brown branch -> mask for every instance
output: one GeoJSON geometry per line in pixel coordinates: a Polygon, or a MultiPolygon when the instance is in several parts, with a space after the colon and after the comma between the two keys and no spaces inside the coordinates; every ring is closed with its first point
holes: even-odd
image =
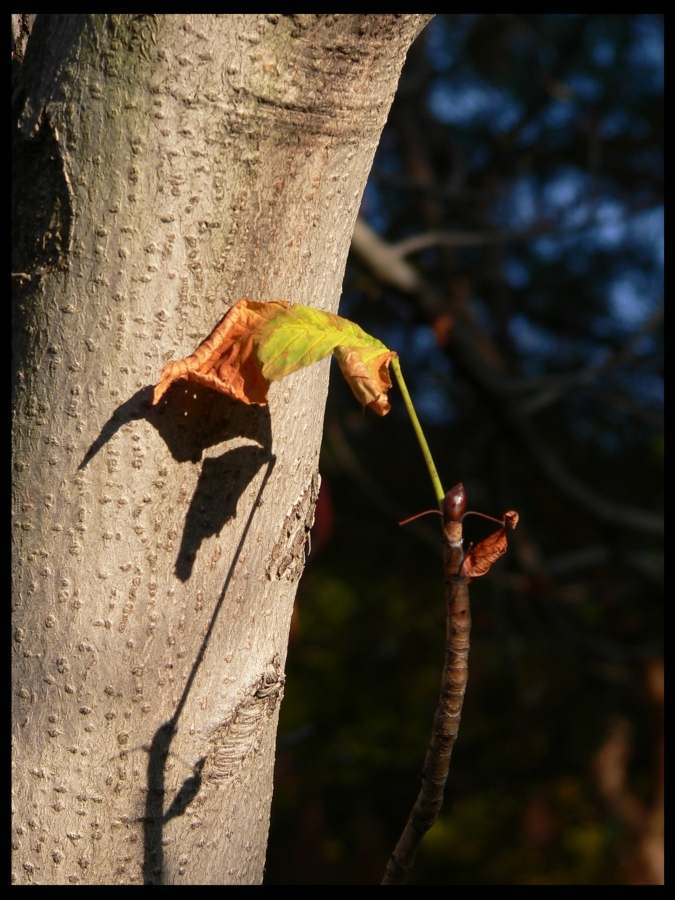
{"type": "Polygon", "coordinates": [[[401,258],[434,247],[456,248],[467,247],[486,246],[504,241],[509,239],[509,233],[500,231],[484,232],[443,231],[444,230],[424,232],[401,240],[391,245],[391,249],[401,258]]]}
{"type": "MultiPolygon", "coordinates": [[[[560,217],[556,218],[548,217],[541,218],[520,229],[497,229],[473,231],[434,229],[416,234],[386,245],[392,255],[400,259],[433,248],[440,247],[448,249],[486,247],[504,244],[527,243],[545,235],[552,234],[562,240],[569,238],[581,238],[586,233],[601,227],[602,222],[596,209],[592,209],[583,220],[572,225],[568,224],[560,217]]],[[[651,201],[642,200],[633,203],[625,212],[626,218],[659,208],[651,201]]],[[[363,240],[368,241],[372,230],[360,216],[355,227],[360,231],[357,235],[357,245],[363,240]]],[[[406,279],[410,276],[402,270],[397,270],[393,277],[406,279]]]]}
{"type": "Polygon", "coordinates": [[[412,266],[400,257],[399,253],[382,239],[360,216],[356,221],[352,238],[351,249],[364,261],[374,274],[383,283],[388,284],[405,293],[418,293],[423,291],[424,287],[422,278],[412,266]]]}
{"type": "MultiPolygon", "coordinates": [[[[468,663],[471,621],[470,612],[469,579],[458,575],[463,560],[461,512],[456,504],[455,515],[449,515],[446,502],[444,529],[444,573],[446,604],[446,643],[440,693],[422,773],[422,784],[405,826],[387,865],[382,884],[400,884],[405,882],[410,873],[421,840],[437,819],[441,809],[451,756],[458,734],[464,697],[468,679],[468,663]]],[[[463,499],[463,488],[459,485],[447,494],[449,496],[460,487],[463,499]]]]}

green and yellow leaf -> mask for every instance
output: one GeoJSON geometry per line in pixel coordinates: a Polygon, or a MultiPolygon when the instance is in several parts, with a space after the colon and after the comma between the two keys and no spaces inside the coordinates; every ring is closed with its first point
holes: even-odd
{"type": "Polygon", "coordinates": [[[327,312],[303,306],[291,306],[281,312],[263,326],[257,344],[257,353],[262,366],[262,375],[271,381],[279,379],[299,369],[318,361],[333,352],[344,376],[358,401],[380,415],[384,415],[391,409],[386,394],[391,385],[388,368],[391,360],[395,354],[382,343],[349,320],[327,312]]]}

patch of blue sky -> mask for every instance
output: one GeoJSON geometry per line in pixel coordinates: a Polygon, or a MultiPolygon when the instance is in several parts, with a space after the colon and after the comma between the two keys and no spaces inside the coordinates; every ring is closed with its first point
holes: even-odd
{"type": "Polygon", "coordinates": [[[440,425],[445,424],[456,417],[456,409],[452,399],[448,380],[433,373],[421,373],[416,377],[412,392],[413,402],[418,414],[423,422],[432,425],[440,425]]]}
{"type": "Polygon", "coordinates": [[[445,16],[436,15],[425,29],[423,38],[428,59],[435,72],[445,72],[449,69],[456,58],[461,44],[464,39],[469,23],[462,25],[461,17],[454,17],[452,22],[445,16]]]}
{"type": "MultiPolygon", "coordinates": [[[[512,180],[493,207],[493,213],[496,223],[502,227],[521,229],[529,227],[543,215],[553,217],[568,226],[581,226],[588,219],[588,213],[585,202],[589,189],[589,180],[587,176],[572,167],[563,167],[541,186],[530,176],[523,176],[512,180]]],[[[539,253],[549,259],[558,254],[559,237],[543,236],[534,242],[539,253]]]]}
{"type": "Polygon", "coordinates": [[[370,322],[366,316],[362,315],[359,320],[359,325],[366,331],[381,341],[389,348],[401,354],[402,357],[408,357],[408,352],[411,342],[411,334],[415,329],[402,322],[395,322],[392,320],[386,323],[380,320],[370,322]]]}
{"type": "MultiPolygon", "coordinates": [[[[571,244],[580,244],[585,252],[618,250],[621,246],[639,247],[647,256],[651,256],[653,266],[660,271],[664,262],[663,207],[632,214],[628,212],[623,204],[613,199],[604,199],[591,204],[580,203],[566,211],[563,218],[564,225],[570,229],[579,228],[579,232],[561,233],[559,239],[568,249],[571,244]]],[[[543,252],[547,253],[548,249],[545,245],[543,252]]]]}
{"type": "Polygon", "coordinates": [[[530,282],[530,273],[528,267],[519,260],[513,257],[509,257],[504,261],[503,268],[504,276],[508,285],[515,289],[522,289],[530,282]]]}
{"type": "Polygon", "coordinates": [[[626,211],[622,204],[615,201],[606,199],[598,202],[594,209],[594,219],[595,225],[590,236],[594,244],[604,250],[618,247],[626,241],[628,230],[628,225],[626,217],[626,211]]]}
{"type": "Polygon", "coordinates": [[[448,124],[463,126],[481,124],[489,127],[491,131],[504,131],[514,126],[522,115],[522,107],[507,90],[488,85],[475,79],[450,82],[445,79],[437,79],[432,83],[427,98],[427,103],[431,112],[438,120],[448,124]]]}
{"type": "Polygon", "coordinates": [[[519,131],[516,138],[516,146],[525,147],[543,139],[548,132],[555,132],[569,128],[579,116],[578,106],[571,100],[561,100],[553,99],[544,109],[539,116],[527,123],[519,131]]]}
{"type": "Polygon", "coordinates": [[[411,345],[410,350],[418,357],[425,357],[437,350],[437,344],[432,330],[427,327],[417,327],[412,330],[411,339],[411,345]]]}
{"type": "Polygon", "coordinates": [[[559,259],[563,250],[560,239],[555,237],[544,235],[533,240],[531,246],[535,254],[545,261],[553,261],[559,259]]]}
{"type": "Polygon", "coordinates": [[[366,184],[360,208],[360,213],[372,228],[380,234],[385,233],[389,223],[389,216],[386,205],[382,202],[382,196],[380,190],[375,183],[373,179],[369,179],[366,184]]]}
{"type": "Polygon", "coordinates": [[[632,138],[636,139],[648,137],[650,126],[648,122],[634,114],[629,114],[625,108],[620,107],[610,111],[604,116],[600,122],[598,130],[599,137],[606,140],[610,140],[619,136],[629,131],[632,138]]]}
{"type": "Polygon", "coordinates": [[[588,184],[589,180],[587,175],[572,167],[562,167],[544,184],[542,195],[546,214],[557,214],[574,204],[582,202],[588,191],[588,184]]]}
{"type": "Polygon", "coordinates": [[[574,338],[569,338],[540,326],[524,315],[512,318],[509,327],[509,334],[519,353],[522,374],[531,376],[540,375],[554,371],[569,372],[592,365],[600,364],[607,357],[607,350],[603,345],[599,345],[595,339],[581,342],[574,338]]]}
{"type": "Polygon", "coordinates": [[[610,66],[614,63],[616,55],[616,45],[611,41],[605,38],[598,38],[592,43],[591,52],[594,62],[599,66],[605,68],[610,66]]]}
{"type": "Polygon", "coordinates": [[[445,424],[455,416],[455,410],[450,393],[452,362],[437,343],[432,329],[425,325],[410,326],[399,323],[370,328],[368,322],[361,322],[362,326],[376,336],[387,346],[399,352],[401,359],[401,366],[418,413],[424,422],[431,424],[445,424]]]}
{"type": "Polygon", "coordinates": [[[448,374],[452,371],[451,362],[445,353],[438,345],[432,328],[427,325],[409,325],[397,328],[385,327],[380,329],[377,335],[385,344],[401,353],[408,365],[413,367],[417,370],[420,366],[432,368],[436,372],[448,374]]]}
{"type": "Polygon", "coordinates": [[[649,282],[636,270],[632,269],[615,278],[609,289],[608,296],[609,310],[622,329],[626,331],[632,331],[638,328],[653,312],[658,299],[650,288],[649,282]]]}
{"type": "Polygon", "coordinates": [[[518,132],[515,143],[518,148],[526,147],[535,143],[540,138],[542,131],[542,124],[540,120],[535,119],[525,124],[518,132]]]}
{"type": "Polygon", "coordinates": [[[658,15],[638,15],[633,18],[633,41],[628,53],[628,65],[635,68],[637,72],[634,80],[636,84],[642,91],[657,92],[663,90],[664,76],[664,46],[663,23],[662,17],[658,15]]]}
{"type": "Polygon", "coordinates": [[[396,150],[394,133],[386,128],[382,134],[380,142],[377,149],[374,165],[381,174],[388,175],[396,175],[401,174],[403,168],[401,156],[396,150]]]}
{"type": "Polygon", "coordinates": [[[560,223],[561,231],[536,237],[531,244],[533,250],[541,259],[556,260],[573,245],[583,245],[588,251],[617,249],[628,242],[651,254],[656,268],[662,268],[664,258],[663,207],[630,215],[623,203],[610,198],[594,201],[590,198],[589,177],[568,166],[552,177],[540,189],[533,178],[527,176],[513,180],[492,209],[496,226],[517,229],[527,228],[543,216],[551,218],[560,223]]]}
{"type": "MultiPolygon", "coordinates": [[[[593,206],[589,199],[580,199],[562,212],[559,219],[566,229],[585,229],[593,217],[593,206]]],[[[576,240],[579,236],[573,230],[571,234],[561,235],[561,238],[571,238],[576,240]]]]}
{"type": "Polygon", "coordinates": [[[527,359],[532,360],[536,357],[543,358],[559,357],[564,342],[558,337],[553,335],[548,331],[534,324],[527,316],[520,314],[512,316],[508,326],[509,334],[519,352],[527,359]]]}
{"type": "Polygon", "coordinates": [[[662,205],[653,209],[643,211],[632,216],[628,228],[631,240],[641,245],[651,252],[655,264],[659,270],[663,270],[665,249],[664,242],[664,209],[662,205]]]}
{"type": "Polygon", "coordinates": [[[569,101],[555,100],[550,103],[539,117],[537,124],[540,128],[539,134],[546,130],[552,130],[565,128],[571,125],[578,116],[578,110],[574,103],[569,101]]]}
{"type": "Polygon", "coordinates": [[[575,97],[587,102],[597,102],[603,94],[604,88],[601,82],[595,77],[580,72],[569,74],[566,80],[567,87],[571,88],[575,97]]]}
{"type": "Polygon", "coordinates": [[[523,176],[513,179],[507,186],[493,205],[493,215],[496,225],[516,229],[523,229],[531,225],[538,215],[539,207],[539,199],[535,182],[530,176],[523,176]]]}
{"type": "Polygon", "coordinates": [[[446,387],[451,382],[452,370],[452,363],[447,354],[439,347],[435,336],[431,328],[424,326],[412,329],[411,341],[409,343],[409,351],[407,355],[411,360],[415,370],[428,386],[432,383],[446,387]]]}

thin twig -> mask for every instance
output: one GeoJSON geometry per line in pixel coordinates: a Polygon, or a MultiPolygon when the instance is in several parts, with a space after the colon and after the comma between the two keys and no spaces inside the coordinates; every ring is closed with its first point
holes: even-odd
{"type": "Polygon", "coordinates": [[[444,525],[444,572],[446,607],[446,643],[440,693],[422,773],[422,784],[405,826],[387,865],[382,884],[400,884],[405,882],[411,870],[421,840],[437,819],[441,809],[452,751],[458,734],[465,691],[467,685],[471,619],[470,614],[469,579],[458,575],[463,559],[461,513],[456,521],[447,522],[448,509],[446,504],[446,521],[444,525]]]}
{"type": "Polygon", "coordinates": [[[441,505],[444,500],[445,495],[429,446],[418,418],[403,376],[398,358],[394,355],[391,365],[404,401],[413,428],[424,458],[437,501],[441,505]]]}

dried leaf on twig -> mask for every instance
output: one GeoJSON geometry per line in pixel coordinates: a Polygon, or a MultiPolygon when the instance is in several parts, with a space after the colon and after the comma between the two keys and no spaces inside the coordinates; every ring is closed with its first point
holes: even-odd
{"type": "Polygon", "coordinates": [[[518,513],[512,510],[505,512],[503,518],[504,524],[501,528],[489,535],[469,550],[464,559],[461,569],[461,575],[472,578],[478,577],[487,573],[495,561],[505,554],[507,549],[507,532],[515,529],[518,523],[519,517],[518,513]]]}

